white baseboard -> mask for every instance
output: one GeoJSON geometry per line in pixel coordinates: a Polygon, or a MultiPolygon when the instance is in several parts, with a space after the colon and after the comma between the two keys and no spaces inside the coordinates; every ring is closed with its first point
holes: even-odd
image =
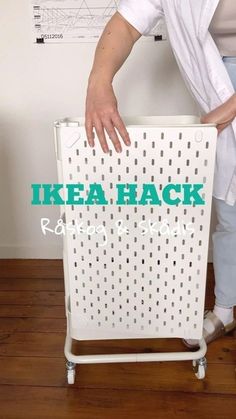
{"type": "Polygon", "coordinates": [[[34,246],[36,247],[28,246],[0,246],[0,259],[62,259],[63,255],[63,251],[62,246],[58,245],[51,245],[49,246],[34,246]]]}
{"type": "Polygon", "coordinates": [[[213,261],[213,251],[212,247],[209,247],[208,256],[208,263],[212,263],[213,261]]]}

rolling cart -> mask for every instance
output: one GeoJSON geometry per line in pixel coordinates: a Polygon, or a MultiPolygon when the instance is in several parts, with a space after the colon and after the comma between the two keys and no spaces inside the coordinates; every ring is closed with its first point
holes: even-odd
{"type": "Polygon", "coordinates": [[[63,239],[63,257],[65,288],[65,304],[67,320],[67,334],[65,344],[65,356],[67,360],[67,376],[69,385],[74,383],[76,364],[88,363],[138,362],[192,360],[196,377],[201,379],[205,377],[207,347],[202,335],[213,183],[217,136],[215,125],[201,125],[198,118],[190,116],[123,118],[130,136],[132,144],[128,147],[123,145],[123,152],[118,154],[110,145],[110,152],[105,155],[97,141],[94,149],[87,144],[83,118],[67,118],[55,122],[55,141],[59,183],[64,184],[63,195],[65,205],[60,206],[61,219],[66,232],[63,239]],[[192,352],[149,353],[92,355],[76,355],[72,353],[72,340],[134,339],[139,338],[174,338],[199,339],[199,350],[192,352]],[[66,185],[77,184],[80,190],[72,204],[67,195],[66,185]],[[199,191],[200,201],[187,195],[188,185],[203,185],[199,191]]]}

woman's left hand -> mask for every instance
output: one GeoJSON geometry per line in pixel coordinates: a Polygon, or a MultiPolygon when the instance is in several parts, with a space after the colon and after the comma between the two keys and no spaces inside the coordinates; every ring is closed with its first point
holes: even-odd
{"type": "Polygon", "coordinates": [[[201,122],[204,124],[205,123],[214,123],[217,125],[218,133],[220,133],[229,125],[230,125],[236,116],[236,92],[234,95],[223,104],[212,111],[201,118],[201,122]]]}

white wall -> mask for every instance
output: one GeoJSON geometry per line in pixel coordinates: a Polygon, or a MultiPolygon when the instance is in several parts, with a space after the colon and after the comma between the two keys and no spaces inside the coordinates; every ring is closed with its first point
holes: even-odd
{"type": "MultiPolygon", "coordinates": [[[[55,223],[59,215],[59,208],[31,207],[31,192],[30,187],[32,183],[50,183],[57,182],[56,163],[54,150],[53,121],[66,116],[84,115],[87,80],[91,66],[96,45],[91,43],[81,44],[72,44],[36,45],[32,43],[31,31],[30,0],[0,0],[0,65],[1,71],[0,84],[0,169],[1,214],[0,223],[0,258],[57,258],[62,256],[62,246],[61,239],[54,236],[43,237],[40,228],[40,217],[48,217],[55,223]]],[[[157,43],[141,40],[136,44],[132,54],[116,78],[114,84],[119,103],[120,112],[124,115],[142,115],[187,114],[196,113],[196,108],[182,81],[170,49],[168,42],[157,43]]]]}

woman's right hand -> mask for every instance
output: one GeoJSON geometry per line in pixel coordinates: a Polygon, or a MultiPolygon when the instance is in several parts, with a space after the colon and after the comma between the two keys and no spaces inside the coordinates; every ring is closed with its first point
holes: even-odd
{"type": "Polygon", "coordinates": [[[117,101],[113,90],[112,83],[114,76],[124,63],[131,51],[135,42],[142,36],[120,13],[116,12],[106,25],[97,45],[92,69],[89,76],[86,101],[85,121],[85,125],[88,142],[91,147],[95,146],[94,137],[94,128],[102,149],[105,153],[109,151],[106,133],[117,152],[122,152],[121,141],[126,145],[130,145],[130,138],[125,126],[118,112],[117,101]]]}
{"type": "Polygon", "coordinates": [[[92,79],[88,85],[86,101],[85,124],[86,131],[88,142],[91,147],[95,146],[94,138],[95,134],[93,130],[95,130],[102,149],[105,153],[109,152],[109,148],[107,142],[105,133],[107,133],[117,153],[122,151],[121,142],[119,136],[128,147],[130,144],[130,138],[125,126],[119,114],[117,104],[117,100],[114,93],[112,85],[109,81],[96,80],[92,79]]]}
{"type": "Polygon", "coordinates": [[[227,126],[231,124],[236,117],[236,93],[233,95],[224,103],[201,118],[201,123],[215,123],[217,127],[219,135],[227,126]]]}

